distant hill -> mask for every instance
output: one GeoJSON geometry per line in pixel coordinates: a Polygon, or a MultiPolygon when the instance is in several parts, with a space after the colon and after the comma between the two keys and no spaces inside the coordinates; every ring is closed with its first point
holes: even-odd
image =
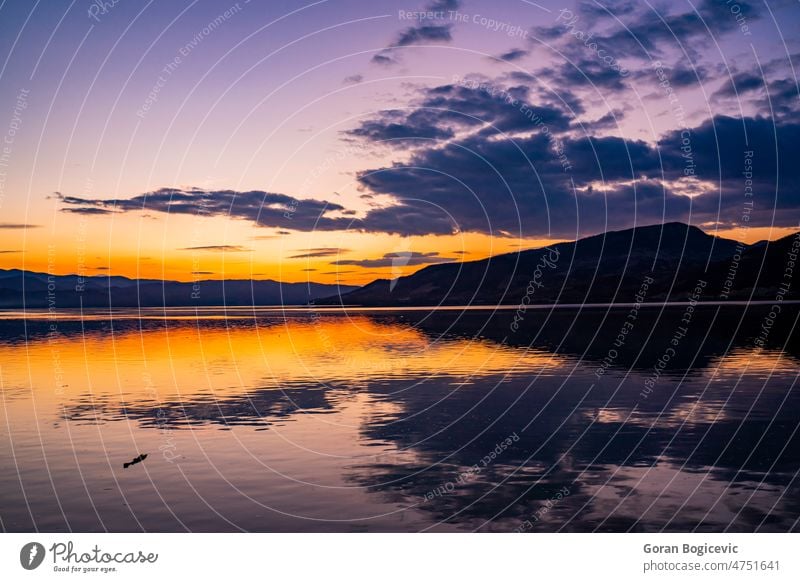
{"type": "MultiPolygon", "coordinates": [[[[644,295],[644,301],[676,301],[689,299],[701,280],[704,284],[701,296],[703,300],[738,299],[774,299],[781,284],[785,282],[784,273],[792,246],[798,239],[794,235],[775,241],[750,245],[710,235],[695,227],[680,223],[667,223],[612,232],[538,249],[500,255],[479,261],[433,265],[397,280],[392,287],[387,279],[377,280],[352,292],[321,300],[316,304],[368,306],[475,305],[518,304],[522,301],[533,303],[631,303],[643,288],[643,282],[648,282],[644,295]]],[[[800,264],[797,265],[795,282],[783,299],[800,298],[800,264]]]]}
{"type": "Polygon", "coordinates": [[[144,279],[133,279],[117,276],[94,276],[81,278],[76,275],[51,276],[47,274],[20,270],[0,270],[0,308],[49,308],[51,297],[56,308],[75,307],[112,307],[207,306],[288,305],[302,305],[319,298],[353,291],[358,287],[330,285],[315,283],[281,283],[271,280],[203,280],[195,283],[144,279]]]}

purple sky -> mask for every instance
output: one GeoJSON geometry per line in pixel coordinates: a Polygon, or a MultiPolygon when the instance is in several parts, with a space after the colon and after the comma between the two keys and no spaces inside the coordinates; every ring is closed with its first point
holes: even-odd
{"type": "Polygon", "coordinates": [[[235,259],[204,258],[213,271],[245,272],[245,266],[292,278],[308,267],[321,271],[338,257],[297,258],[309,249],[346,249],[339,261],[361,280],[397,249],[412,253],[413,266],[496,252],[550,238],[569,239],[610,229],[677,219],[727,234],[739,230],[743,240],[783,234],[800,222],[800,105],[795,67],[800,63],[800,4],[788,2],[556,2],[441,0],[427,2],[146,2],[141,0],[50,2],[0,2],[0,131],[5,142],[0,165],[0,266],[42,265],[49,245],[58,244],[63,270],[83,262],[102,267],[124,257],[124,271],[188,274],[187,248],[236,250],[235,259]],[[141,258],[156,255],[156,264],[142,268],[141,258]]]}

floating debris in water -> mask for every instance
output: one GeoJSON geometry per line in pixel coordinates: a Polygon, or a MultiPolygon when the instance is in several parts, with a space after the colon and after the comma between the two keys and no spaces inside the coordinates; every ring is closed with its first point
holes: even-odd
{"type": "Polygon", "coordinates": [[[125,469],[132,465],[139,463],[143,461],[147,458],[148,454],[140,454],[140,455],[136,457],[130,462],[123,463],[123,468],[125,469]]]}

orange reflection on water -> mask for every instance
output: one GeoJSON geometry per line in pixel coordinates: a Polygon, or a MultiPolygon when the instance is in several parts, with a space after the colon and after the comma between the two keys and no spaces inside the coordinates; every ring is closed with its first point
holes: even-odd
{"type": "Polygon", "coordinates": [[[93,331],[69,336],[57,334],[31,339],[22,350],[19,345],[0,343],[0,374],[7,390],[13,387],[32,389],[38,400],[54,400],[85,393],[122,395],[127,400],[156,400],[171,394],[239,394],[250,388],[279,388],[295,383],[361,383],[373,379],[451,377],[461,383],[472,377],[518,371],[533,374],[561,364],[556,356],[542,350],[520,350],[484,340],[456,339],[433,339],[408,324],[380,322],[366,316],[344,317],[318,317],[302,315],[257,322],[242,320],[209,326],[207,320],[202,327],[186,320],[147,330],[93,331]]]}

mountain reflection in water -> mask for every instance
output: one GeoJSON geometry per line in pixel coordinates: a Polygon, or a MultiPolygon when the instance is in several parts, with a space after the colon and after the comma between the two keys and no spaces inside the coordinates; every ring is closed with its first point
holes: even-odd
{"type": "Polygon", "coordinates": [[[764,339],[763,326],[769,306],[698,307],[684,337],[671,344],[686,307],[645,307],[620,342],[629,308],[529,310],[517,332],[510,327],[513,311],[471,310],[292,310],[171,312],[168,317],[129,312],[20,319],[16,313],[0,314],[0,391],[4,407],[0,464],[0,524],[5,531],[662,531],[787,531],[799,529],[800,402],[796,387],[800,343],[794,330],[800,309],[787,303],[764,339]],[[147,462],[123,472],[132,451],[149,452],[147,462]]]}

